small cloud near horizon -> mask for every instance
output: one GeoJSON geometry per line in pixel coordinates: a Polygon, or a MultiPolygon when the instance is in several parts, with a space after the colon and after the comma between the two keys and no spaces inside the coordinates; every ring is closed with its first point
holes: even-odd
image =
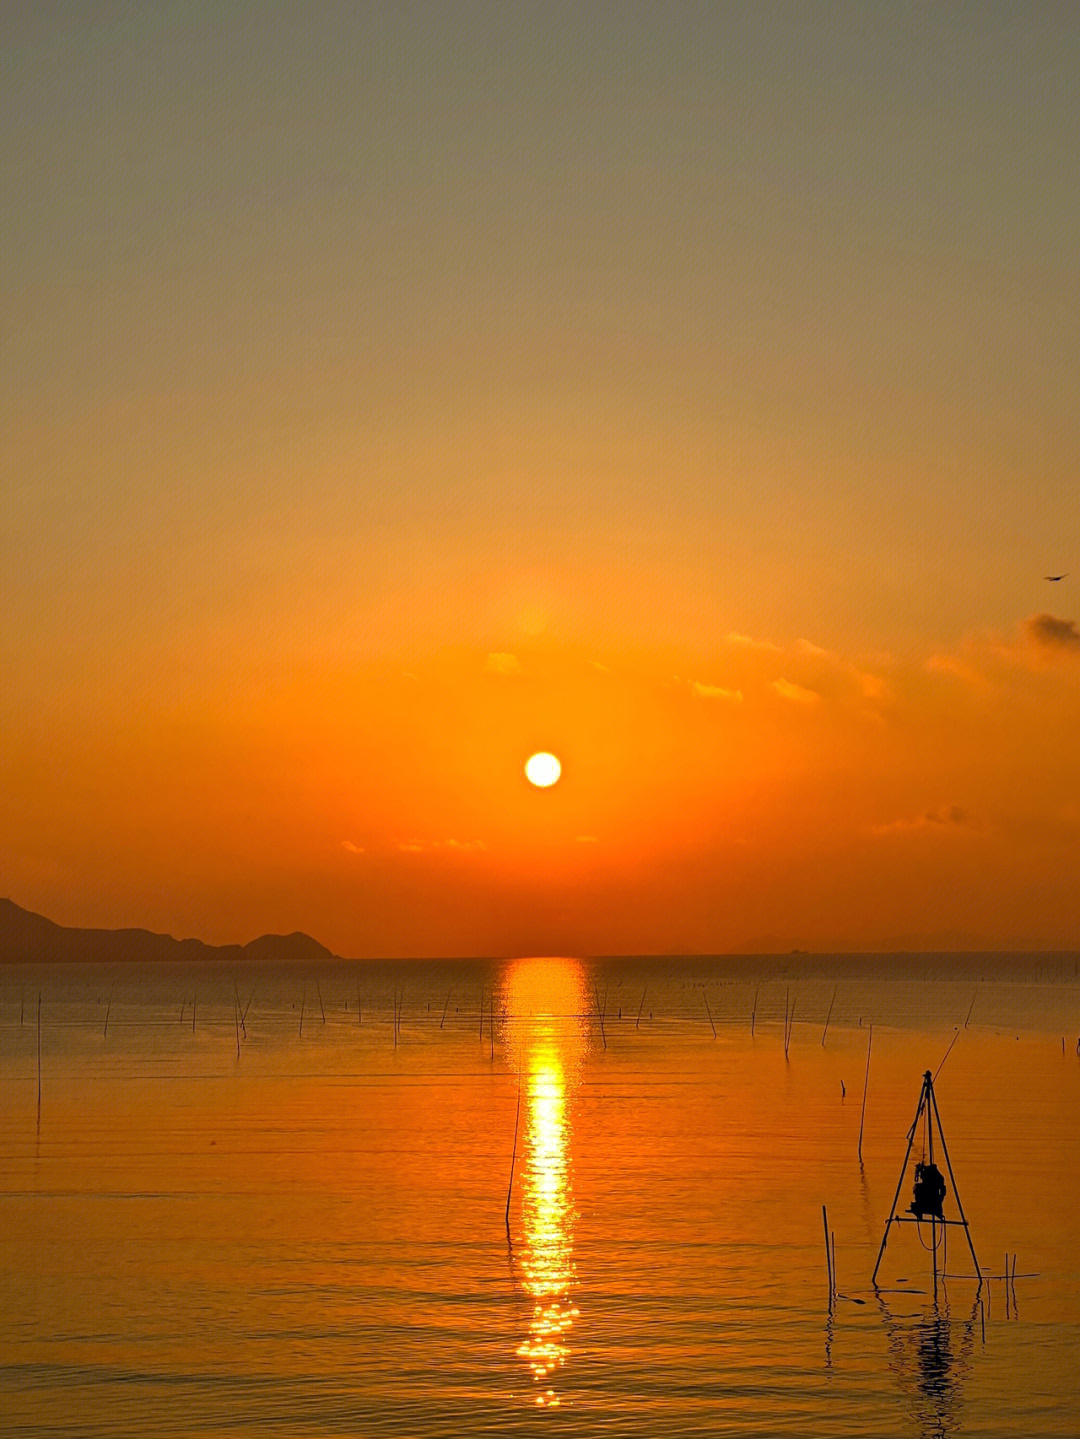
{"type": "Polygon", "coordinates": [[[742,703],[744,698],[742,690],[735,690],[698,681],[690,681],[690,690],[696,697],[707,700],[724,700],[737,703],[742,703]]]}
{"type": "Polygon", "coordinates": [[[357,854],[362,854],[366,853],[365,848],[357,845],[348,839],[341,840],[342,847],[350,853],[357,854]]]}
{"type": "Polygon", "coordinates": [[[781,677],[771,683],[773,689],[782,699],[805,706],[814,706],[821,702],[821,695],[815,691],[781,677]]]}
{"type": "Polygon", "coordinates": [[[519,660],[514,654],[505,652],[493,652],[486,655],[485,672],[503,677],[518,677],[524,675],[524,670],[519,660]]]}
{"type": "Polygon", "coordinates": [[[878,835],[885,835],[916,832],[925,830],[959,828],[975,828],[975,823],[969,813],[961,806],[954,804],[941,806],[912,818],[903,818],[871,827],[871,833],[878,835]]]}

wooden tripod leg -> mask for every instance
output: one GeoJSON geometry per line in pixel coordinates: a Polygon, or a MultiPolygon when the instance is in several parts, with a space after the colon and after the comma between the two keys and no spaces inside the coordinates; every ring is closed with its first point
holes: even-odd
{"type": "Polygon", "coordinates": [[[945,1159],[957,1206],[965,1232],[977,1278],[981,1285],[982,1279],[981,1270],[976,1256],[970,1234],[968,1223],[966,1219],[952,1167],[936,1101],[936,1095],[930,1082],[929,1095],[937,1125],[938,1133],[945,1159]]]}
{"type": "Polygon", "coordinates": [[[870,1283],[876,1288],[876,1277],[886,1248],[889,1231],[903,1184],[914,1139],[927,1099],[927,1080],[925,1076],[914,1120],[907,1139],[907,1147],[901,1169],[900,1176],[886,1223],[880,1248],[870,1283]]]}

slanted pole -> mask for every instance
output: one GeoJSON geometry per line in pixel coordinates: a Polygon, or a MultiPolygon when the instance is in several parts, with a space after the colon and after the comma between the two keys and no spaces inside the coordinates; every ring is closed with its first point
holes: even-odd
{"type": "Polygon", "coordinates": [[[900,1173],[899,1179],[890,1209],[876,1263],[871,1279],[872,1285],[876,1287],[876,1278],[887,1244],[890,1227],[893,1221],[896,1207],[907,1171],[907,1166],[919,1122],[922,1116],[927,1097],[927,1084],[931,1077],[928,1070],[924,1077],[915,1117],[907,1138],[907,1146],[900,1173]]]}
{"type": "Polygon", "coordinates": [[[928,1086],[929,1098],[932,1105],[942,1149],[945,1158],[953,1193],[965,1232],[977,1278],[982,1284],[982,1273],[974,1249],[967,1220],[963,1208],[951,1163],[936,1101],[936,1096],[931,1078],[928,1086]]]}

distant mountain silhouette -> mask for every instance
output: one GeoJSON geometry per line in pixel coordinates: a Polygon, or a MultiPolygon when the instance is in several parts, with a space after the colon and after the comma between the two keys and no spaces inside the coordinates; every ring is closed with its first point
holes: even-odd
{"type": "Polygon", "coordinates": [[[0,899],[0,962],[179,961],[261,960],[282,963],[311,963],[334,958],[332,952],[306,934],[264,935],[245,945],[212,946],[195,939],[180,940],[143,929],[110,930],[63,927],[42,916],[26,910],[9,899],[0,899]]]}

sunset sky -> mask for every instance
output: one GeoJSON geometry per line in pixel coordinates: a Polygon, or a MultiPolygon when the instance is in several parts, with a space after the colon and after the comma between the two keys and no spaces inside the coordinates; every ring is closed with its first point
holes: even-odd
{"type": "Polygon", "coordinates": [[[598,953],[808,948],[1080,947],[1080,10],[1073,3],[407,3],[13,3],[2,7],[2,499],[0,503],[0,893],[65,924],[146,927],[223,943],[302,928],[342,955],[598,953]],[[548,791],[529,787],[522,766],[535,749],[557,754],[563,778],[548,791]]]}

